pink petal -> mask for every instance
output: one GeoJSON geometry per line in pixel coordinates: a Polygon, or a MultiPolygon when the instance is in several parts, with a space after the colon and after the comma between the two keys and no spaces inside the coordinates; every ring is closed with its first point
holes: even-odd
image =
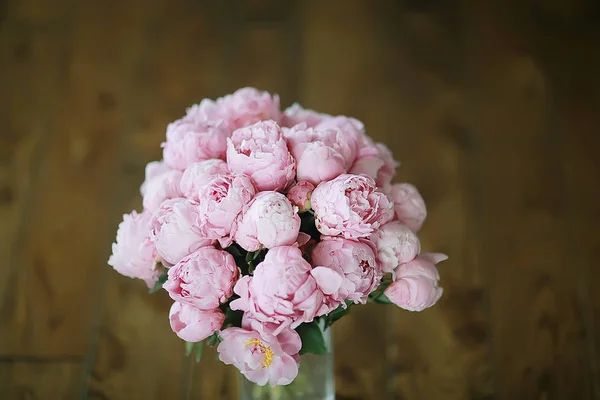
{"type": "Polygon", "coordinates": [[[312,269],[311,274],[315,279],[318,286],[325,295],[330,295],[338,291],[343,281],[343,277],[332,269],[324,267],[316,267],[312,269]]]}
{"type": "Polygon", "coordinates": [[[418,257],[435,264],[444,261],[448,259],[448,255],[441,253],[423,253],[418,257]]]}

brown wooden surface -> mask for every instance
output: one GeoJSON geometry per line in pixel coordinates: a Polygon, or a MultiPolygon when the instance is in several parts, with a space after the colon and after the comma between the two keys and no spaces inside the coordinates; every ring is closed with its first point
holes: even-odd
{"type": "Polygon", "coordinates": [[[170,301],[162,294],[148,295],[143,284],[120,276],[105,265],[121,214],[140,207],[139,189],[145,163],[158,158],[166,124],[182,115],[186,107],[205,97],[215,98],[247,85],[279,93],[284,107],[295,101],[321,111],[355,116],[365,122],[369,135],[388,144],[402,163],[396,180],[416,183],[428,203],[429,216],[421,234],[424,249],[449,253],[450,260],[440,265],[444,295],[438,306],[423,313],[410,313],[394,308],[367,306],[353,312],[335,327],[336,377],[338,399],[600,400],[600,323],[599,260],[600,182],[600,6],[595,1],[392,1],[158,0],[90,1],[0,0],[0,370],[0,399],[236,399],[235,371],[217,361],[210,350],[198,366],[183,357],[181,341],[169,330],[167,315],[170,301]]]}

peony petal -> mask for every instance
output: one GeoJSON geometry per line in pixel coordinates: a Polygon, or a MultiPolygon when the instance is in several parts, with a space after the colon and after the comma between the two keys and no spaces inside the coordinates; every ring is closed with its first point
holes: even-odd
{"type": "Polygon", "coordinates": [[[329,268],[323,267],[316,267],[312,269],[311,273],[322,292],[328,295],[332,294],[338,291],[343,281],[343,278],[340,274],[329,268]]]}
{"type": "Polygon", "coordinates": [[[441,253],[423,253],[418,257],[435,264],[444,261],[448,259],[448,255],[441,253]]]}
{"type": "Polygon", "coordinates": [[[303,246],[310,241],[311,237],[311,236],[303,232],[299,232],[298,235],[298,237],[296,241],[296,245],[300,247],[303,246]]]}

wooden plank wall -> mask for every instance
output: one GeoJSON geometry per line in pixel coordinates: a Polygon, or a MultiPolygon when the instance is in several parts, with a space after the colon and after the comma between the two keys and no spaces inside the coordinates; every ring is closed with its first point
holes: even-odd
{"type": "Polygon", "coordinates": [[[142,283],[118,276],[106,264],[120,215],[141,206],[139,191],[144,164],[159,157],[166,124],[182,115],[186,107],[205,97],[216,98],[245,85],[279,93],[284,107],[295,101],[321,111],[355,116],[365,122],[369,135],[388,144],[402,163],[396,180],[416,183],[428,203],[429,217],[421,233],[423,249],[447,252],[451,259],[440,266],[445,294],[437,307],[418,314],[385,307],[362,307],[335,326],[337,396],[341,399],[459,400],[600,399],[600,296],[597,289],[600,242],[596,227],[600,217],[600,77],[600,6],[595,1],[394,1],[156,0],[140,1],[7,0],[0,2],[0,378],[0,399],[236,399],[235,370],[220,364],[209,350],[199,366],[182,356],[182,343],[170,330],[166,316],[170,302],[164,294],[148,295],[142,283]]]}

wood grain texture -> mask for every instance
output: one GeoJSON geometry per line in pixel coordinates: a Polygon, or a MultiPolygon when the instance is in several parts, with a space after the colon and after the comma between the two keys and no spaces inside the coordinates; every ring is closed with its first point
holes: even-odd
{"type": "MultiPolygon", "coordinates": [[[[24,317],[22,309],[17,310],[11,286],[16,280],[17,245],[21,237],[23,223],[26,219],[33,185],[39,166],[39,158],[48,135],[46,128],[50,115],[50,99],[43,94],[57,89],[56,81],[60,74],[59,70],[61,49],[64,49],[64,35],[57,33],[34,33],[4,24],[0,31],[0,85],[2,93],[0,112],[0,125],[2,130],[0,136],[0,221],[0,255],[0,314],[2,321],[7,321],[11,313],[17,321],[24,317]]],[[[0,353],[5,354],[11,351],[4,332],[0,337],[0,353]]]]}
{"type": "Polygon", "coordinates": [[[564,267],[570,258],[566,235],[568,223],[564,193],[566,189],[561,166],[557,159],[560,150],[558,128],[554,116],[557,112],[554,96],[558,95],[544,64],[532,53],[522,54],[506,33],[519,29],[515,21],[500,19],[494,9],[483,7],[471,9],[465,44],[466,61],[469,66],[468,103],[472,116],[470,120],[477,152],[474,159],[478,174],[478,196],[481,206],[481,235],[484,241],[481,262],[485,264],[490,297],[494,361],[497,397],[506,399],[593,398],[591,378],[588,369],[589,354],[585,345],[585,323],[577,284],[580,271],[564,267]]]}
{"type": "Polygon", "coordinates": [[[55,399],[73,400],[81,398],[81,392],[83,364],[80,360],[38,360],[32,361],[28,360],[12,361],[0,361],[0,393],[3,399],[12,400],[19,400],[23,399],[32,400],[55,399]]]}
{"type": "Polygon", "coordinates": [[[413,7],[387,2],[378,9],[379,33],[378,64],[385,66],[379,73],[384,75],[385,86],[376,89],[379,104],[385,104],[377,132],[387,133],[383,138],[402,164],[398,171],[397,180],[413,183],[419,188],[428,206],[428,218],[419,234],[423,251],[444,252],[451,258],[438,266],[444,294],[437,306],[421,313],[410,313],[393,307],[389,311],[396,321],[395,334],[391,341],[393,348],[392,372],[394,376],[394,399],[487,399],[493,397],[493,368],[489,355],[491,342],[489,313],[484,266],[480,261],[479,210],[473,197],[474,183],[473,164],[470,159],[474,151],[468,119],[469,112],[462,89],[462,68],[456,60],[460,59],[461,26],[464,22],[454,6],[413,7]]]}
{"type": "MultiPolygon", "coordinates": [[[[222,59],[223,47],[215,34],[218,30],[217,8],[209,2],[194,4],[185,1],[175,2],[154,2],[152,13],[147,20],[134,66],[135,74],[130,77],[132,97],[128,101],[126,129],[122,134],[119,155],[119,187],[112,222],[115,229],[123,214],[141,208],[140,186],[144,179],[144,164],[162,158],[160,143],[164,141],[167,123],[185,115],[185,109],[205,97],[214,98],[221,94],[222,59]],[[172,21],[178,21],[174,27],[172,21]]],[[[137,281],[125,279],[107,267],[108,278],[106,300],[98,335],[98,343],[89,356],[94,362],[91,373],[90,398],[120,399],[124,392],[143,399],[186,398],[191,393],[193,369],[200,369],[202,378],[193,380],[194,398],[223,398],[217,394],[222,386],[225,367],[222,363],[202,363],[197,367],[184,357],[184,342],[173,333],[169,325],[168,314],[172,301],[163,290],[150,296],[144,285],[137,281]]]]}
{"type": "MultiPolygon", "coordinates": [[[[588,105],[568,106],[561,119],[565,132],[563,153],[565,162],[565,175],[567,180],[566,191],[567,210],[570,226],[567,232],[571,251],[569,261],[565,263],[578,273],[577,287],[582,307],[582,318],[585,325],[585,350],[588,355],[587,366],[590,382],[591,398],[600,399],[600,375],[599,371],[600,357],[600,299],[597,288],[598,265],[596,261],[600,255],[600,241],[596,232],[596,222],[600,217],[600,185],[593,182],[600,182],[600,167],[597,154],[600,149],[600,143],[596,134],[598,124],[597,107],[590,109],[588,105]]],[[[600,104],[596,99],[596,104],[600,104]]]]}
{"type": "Polygon", "coordinates": [[[137,14],[135,4],[121,5],[108,2],[101,6],[83,2],[76,10],[75,22],[56,29],[61,36],[60,46],[49,50],[58,57],[52,66],[59,69],[51,82],[54,86],[47,88],[43,96],[48,98],[49,119],[44,126],[46,145],[40,160],[39,176],[27,221],[22,227],[24,239],[17,244],[17,252],[13,265],[19,265],[4,301],[5,319],[14,329],[2,332],[2,341],[14,354],[59,355],[83,355],[87,350],[94,303],[98,298],[98,270],[104,268],[109,249],[100,247],[98,239],[107,231],[106,216],[110,206],[116,169],[115,158],[123,114],[114,109],[126,89],[128,61],[137,36],[127,34],[129,28],[138,33],[134,18],[124,19],[137,14]],[[109,32],[105,32],[106,17],[120,15],[109,32]]]}
{"type": "MultiPolygon", "coordinates": [[[[31,235],[34,232],[58,228],[44,220],[45,214],[39,206],[46,207],[40,196],[40,185],[49,185],[42,180],[52,173],[47,168],[54,162],[46,157],[45,147],[50,146],[57,105],[47,94],[54,93],[58,96],[62,92],[61,79],[69,31],[34,32],[6,23],[3,27],[3,77],[6,94],[12,100],[3,114],[4,127],[2,138],[3,164],[4,190],[8,199],[3,208],[6,224],[2,224],[3,242],[2,295],[0,299],[0,307],[3,322],[14,329],[0,332],[0,348],[3,354],[43,353],[51,343],[36,341],[39,330],[52,331],[61,323],[57,315],[42,307],[34,309],[40,298],[53,301],[55,292],[47,275],[46,260],[41,257],[51,245],[48,237],[31,235]],[[46,167],[45,175],[40,174],[46,167]]],[[[53,207],[51,200],[47,207],[53,207]]]]}
{"type": "Polygon", "coordinates": [[[160,159],[166,125],[204,97],[216,98],[248,85],[280,94],[283,109],[292,102],[327,113],[357,116],[366,124],[367,134],[388,145],[402,163],[396,179],[416,184],[430,208],[428,219],[420,233],[423,250],[446,252],[451,259],[439,265],[445,295],[436,307],[419,314],[373,305],[357,308],[334,326],[337,399],[600,400],[600,295],[598,291],[600,244],[596,226],[600,216],[599,68],[600,6],[592,0],[560,1],[369,1],[179,0],[72,1],[0,0],[0,384],[0,399],[236,399],[236,370],[217,361],[214,349],[206,349],[201,365],[184,356],[183,342],[172,333],[167,316],[171,301],[164,292],[149,295],[143,283],[120,276],[105,264],[122,214],[141,207],[139,192],[146,162],[160,159]]]}
{"type": "Polygon", "coordinates": [[[72,15],[76,1],[74,0],[65,0],[54,2],[49,2],[42,0],[24,0],[20,1],[8,0],[4,2],[4,12],[8,21],[29,27],[57,27],[69,22],[69,20],[72,15]]]}
{"type": "Polygon", "coordinates": [[[600,295],[597,290],[598,260],[600,256],[600,241],[596,225],[600,218],[600,138],[597,133],[600,120],[598,113],[600,106],[600,81],[588,79],[589,73],[600,68],[600,54],[586,52],[586,47],[600,40],[600,28],[596,28],[576,49],[571,46],[571,40],[564,38],[556,38],[566,56],[561,64],[563,71],[557,71],[563,79],[556,89],[560,94],[557,104],[561,111],[556,118],[561,130],[561,141],[564,170],[566,211],[569,225],[567,233],[570,253],[568,264],[578,273],[577,285],[586,330],[585,345],[589,356],[588,367],[591,384],[592,399],[600,399],[600,295]]]}

